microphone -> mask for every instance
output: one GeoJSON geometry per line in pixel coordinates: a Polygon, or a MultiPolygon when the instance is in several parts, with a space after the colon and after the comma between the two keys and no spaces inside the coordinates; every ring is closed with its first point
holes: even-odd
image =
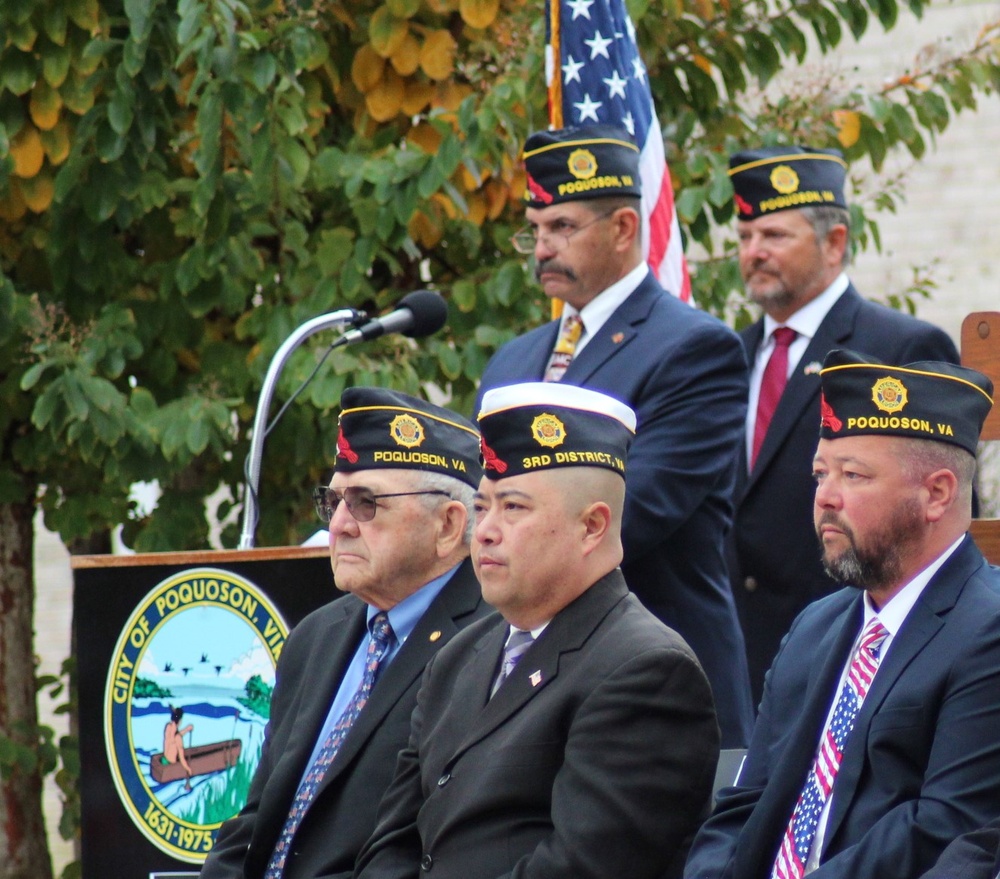
{"type": "Polygon", "coordinates": [[[377,338],[387,333],[400,333],[411,338],[420,338],[436,332],[443,327],[447,319],[447,304],[440,294],[429,290],[417,290],[405,296],[398,304],[395,310],[382,317],[372,319],[361,326],[345,332],[338,341],[340,345],[345,345],[377,338]]]}

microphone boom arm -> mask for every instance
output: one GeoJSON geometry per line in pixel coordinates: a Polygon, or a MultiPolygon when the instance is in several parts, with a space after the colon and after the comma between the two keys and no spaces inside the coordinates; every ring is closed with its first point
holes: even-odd
{"type": "Polygon", "coordinates": [[[246,477],[243,502],[243,520],[238,549],[252,549],[255,544],[255,531],[259,516],[258,491],[264,440],[266,435],[268,413],[279,376],[287,360],[300,344],[316,333],[326,329],[357,322],[363,315],[355,309],[347,308],[321,315],[308,321],[297,328],[281,345],[272,359],[263,382],[254,419],[250,448],[247,458],[246,477]]]}

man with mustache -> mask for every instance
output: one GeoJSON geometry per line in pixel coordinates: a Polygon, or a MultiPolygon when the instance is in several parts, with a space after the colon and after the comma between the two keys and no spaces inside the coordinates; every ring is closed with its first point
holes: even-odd
{"type": "Polygon", "coordinates": [[[509,342],[497,352],[484,370],[477,407],[487,389],[524,381],[555,381],[600,390],[630,405],[639,423],[628,461],[623,529],[624,557],[622,569],[629,587],[653,614],[679,632],[692,647],[711,681],[725,748],[745,746],[753,717],[744,649],[724,561],[724,535],[731,523],[733,487],[743,428],[747,391],[746,360],[736,335],[717,319],[683,303],[660,287],[642,257],[640,209],[639,151],[625,130],[597,125],[534,133],[525,143],[527,225],[511,238],[517,250],[534,257],[534,270],[546,296],[564,303],[561,317],[509,342]]]}
{"type": "Polygon", "coordinates": [[[1000,816],[1000,573],[986,563],[968,533],[978,435],[992,404],[992,383],[978,372],[943,362],[920,362],[897,368],[849,351],[834,350],[820,373],[823,394],[820,440],[812,463],[815,482],[814,521],[827,573],[847,587],[808,606],[794,622],[766,678],[764,695],[746,759],[735,785],[718,793],[715,811],[697,835],[684,874],[687,879],[878,879],[916,877],[931,866],[952,839],[1000,816]]]}
{"type": "Polygon", "coordinates": [[[824,572],[810,522],[813,492],[810,467],[820,409],[819,366],[833,348],[850,348],[896,364],[926,359],[958,363],[958,353],[951,339],[940,329],[862,298],[848,279],[850,216],[844,194],[846,164],[837,151],[784,146],[743,151],[730,157],[730,177],[735,191],[740,268],[748,298],[763,310],[763,317],[740,334],[750,363],[750,392],[736,485],[734,523],[726,546],[732,589],[747,646],[751,684],[755,703],[761,698],[764,677],[792,620],[809,602],[836,589],[835,581],[824,572]],[[782,528],[774,528],[775,511],[782,511],[782,528]]]}

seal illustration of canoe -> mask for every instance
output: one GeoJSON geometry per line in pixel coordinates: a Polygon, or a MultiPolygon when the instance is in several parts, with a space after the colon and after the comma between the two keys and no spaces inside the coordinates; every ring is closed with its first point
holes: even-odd
{"type": "MultiPolygon", "coordinates": [[[[220,742],[185,748],[185,757],[191,769],[191,777],[219,771],[235,766],[241,752],[242,744],[239,738],[220,742]]],[[[151,760],[151,773],[154,781],[160,784],[187,778],[187,774],[180,762],[164,763],[162,752],[154,753],[151,760]]]]}

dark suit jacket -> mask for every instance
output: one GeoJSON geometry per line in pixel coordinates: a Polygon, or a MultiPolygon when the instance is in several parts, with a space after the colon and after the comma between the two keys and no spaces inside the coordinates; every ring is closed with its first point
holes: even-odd
{"type": "Polygon", "coordinates": [[[533,876],[548,879],[657,879],[678,874],[688,842],[706,808],[718,754],[718,733],[707,680],[688,647],[630,596],[618,569],[598,581],[552,620],[490,701],[488,697],[509,628],[501,617],[484,620],[461,634],[429,664],[418,698],[409,746],[401,753],[395,779],[383,799],[376,831],[358,859],[358,876],[368,879],[415,877],[423,870],[436,879],[489,879],[533,876]]]}
{"type": "MultiPolygon", "coordinates": [[[[370,699],[341,747],[295,837],[284,875],[286,879],[350,876],[357,853],[374,828],[378,799],[391,780],[397,754],[406,744],[417,689],[426,662],[462,628],[492,611],[483,601],[470,559],[466,559],[435,599],[375,686],[370,699]]],[[[203,879],[258,879],[262,877],[341,678],[365,632],[367,605],[353,596],[344,596],[310,614],[294,629],[282,650],[263,751],[244,810],[224,824],[200,874],[203,879]]]]}
{"type": "MultiPolygon", "coordinates": [[[[814,484],[811,473],[819,434],[820,381],[817,369],[806,374],[806,366],[821,364],[830,349],[849,348],[897,365],[920,360],[945,360],[958,364],[958,353],[948,335],[934,326],[865,300],[850,286],[825,318],[786,386],[752,473],[747,475],[745,443],[740,447],[736,494],[736,515],[726,550],[732,586],[747,648],[754,703],[761,699],[764,677],[791,622],[808,603],[838,588],[822,569],[820,548],[813,527],[814,484]]],[[[763,340],[763,321],[759,321],[741,333],[751,365],[763,340]]]]}
{"type": "MultiPolygon", "coordinates": [[[[877,879],[914,877],[930,867],[952,838],[1000,816],[1000,572],[988,566],[969,536],[928,583],[889,647],[848,738],[832,794],[832,804],[819,866],[809,879],[877,879]]],[[[819,738],[863,617],[862,595],[849,587],[810,605],[796,620],[767,677],[764,698],[738,785],[720,792],[714,814],[698,833],[685,872],[686,879],[767,879],[787,823],[813,761],[819,738]]]]}
{"type": "MultiPolygon", "coordinates": [[[[731,523],[733,485],[744,431],[747,391],[746,360],[736,335],[719,321],[666,294],[650,274],[616,311],[569,366],[562,382],[602,391],[628,404],[637,412],[637,435],[628,455],[623,535],[625,557],[622,569],[629,587],[653,614],[680,633],[696,653],[713,687],[724,747],[746,746],[753,716],[743,644],[724,561],[724,536],[731,523]]],[[[559,321],[551,322],[511,341],[497,352],[484,371],[479,392],[508,384],[541,379],[555,341],[559,321]]]]}
{"type": "Polygon", "coordinates": [[[935,866],[919,879],[994,879],[1000,872],[1000,819],[987,826],[963,835],[949,845],[935,866]]]}

